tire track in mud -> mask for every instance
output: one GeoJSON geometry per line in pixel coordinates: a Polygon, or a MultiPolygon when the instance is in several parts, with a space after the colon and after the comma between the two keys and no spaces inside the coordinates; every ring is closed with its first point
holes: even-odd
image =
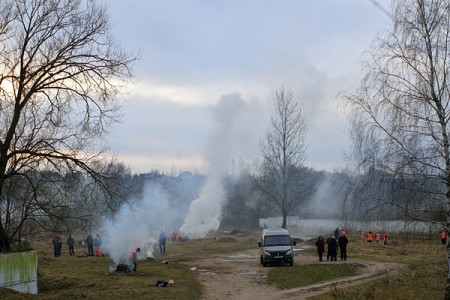
{"type": "MultiPolygon", "coordinates": [[[[271,285],[267,284],[267,274],[271,267],[264,268],[259,262],[259,251],[251,251],[240,252],[232,255],[216,255],[209,257],[204,257],[196,261],[191,268],[192,271],[197,273],[198,278],[203,286],[202,300],[211,300],[234,299],[247,300],[259,299],[263,300],[274,299],[304,299],[325,293],[337,288],[343,288],[360,285],[407,269],[407,265],[396,263],[387,263],[370,261],[349,258],[346,262],[337,261],[332,263],[347,263],[358,264],[363,265],[363,269],[360,274],[353,276],[339,278],[325,282],[310,285],[286,290],[281,290],[271,285]]],[[[295,265],[299,266],[318,263],[317,257],[303,256],[296,256],[295,265]]]]}

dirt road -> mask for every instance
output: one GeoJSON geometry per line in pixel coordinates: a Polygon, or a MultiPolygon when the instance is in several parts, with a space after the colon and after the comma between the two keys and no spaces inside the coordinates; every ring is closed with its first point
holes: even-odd
{"type": "MultiPolygon", "coordinates": [[[[349,259],[345,262],[332,262],[335,263],[357,263],[365,266],[362,272],[358,275],[288,290],[280,290],[273,286],[267,284],[266,277],[270,268],[264,268],[259,262],[259,253],[257,249],[256,250],[237,253],[232,255],[215,256],[211,257],[203,258],[195,263],[190,270],[197,273],[200,281],[204,287],[203,300],[244,299],[250,300],[257,299],[263,300],[276,299],[304,299],[327,292],[337,284],[341,287],[346,287],[358,285],[396,272],[407,268],[406,265],[394,263],[384,263],[354,259],[349,259]]],[[[314,264],[318,263],[317,257],[301,256],[296,256],[295,265],[301,265],[314,264]]],[[[332,263],[324,261],[323,263],[332,263]]]]}

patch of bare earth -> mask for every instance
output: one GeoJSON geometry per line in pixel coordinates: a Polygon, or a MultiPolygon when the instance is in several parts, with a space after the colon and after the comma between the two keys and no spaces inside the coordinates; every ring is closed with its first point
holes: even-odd
{"type": "MultiPolygon", "coordinates": [[[[324,261],[323,263],[356,263],[364,266],[362,271],[359,275],[340,278],[330,281],[287,290],[281,290],[271,285],[267,284],[267,274],[271,267],[264,268],[259,262],[259,254],[258,250],[241,252],[231,255],[218,255],[210,257],[205,257],[199,260],[192,266],[191,270],[196,273],[204,288],[204,291],[201,299],[206,300],[239,299],[246,299],[250,300],[257,299],[261,300],[278,299],[304,299],[324,293],[328,292],[337,286],[341,288],[359,285],[399,271],[408,267],[398,263],[383,263],[350,258],[345,262],[328,262],[324,261]]],[[[295,265],[301,265],[314,264],[318,263],[318,258],[306,256],[296,256],[295,265]]]]}

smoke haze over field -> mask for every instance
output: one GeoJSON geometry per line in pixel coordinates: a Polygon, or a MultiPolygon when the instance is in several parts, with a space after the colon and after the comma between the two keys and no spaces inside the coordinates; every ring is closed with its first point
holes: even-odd
{"type": "Polygon", "coordinates": [[[191,237],[203,237],[210,231],[219,229],[222,206],[226,195],[222,183],[223,175],[232,173],[231,166],[232,161],[237,159],[241,161],[249,163],[255,159],[250,153],[255,153],[265,129],[261,122],[264,118],[259,107],[243,100],[239,94],[229,94],[221,97],[219,103],[210,109],[213,120],[213,126],[209,135],[206,148],[207,152],[205,156],[208,163],[208,179],[198,198],[192,202],[187,216],[181,230],[191,237]]]}
{"type": "Polygon", "coordinates": [[[104,252],[109,253],[114,263],[121,263],[125,262],[128,254],[131,250],[140,247],[142,251],[140,255],[146,255],[148,251],[152,251],[153,245],[158,242],[159,233],[161,229],[170,229],[183,217],[185,213],[175,210],[170,203],[169,194],[158,184],[148,184],[144,191],[144,195],[142,199],[131,199],[130,204],[124,204],[116,216],[114,220],[105,220],[101,228],[104,252]]]}

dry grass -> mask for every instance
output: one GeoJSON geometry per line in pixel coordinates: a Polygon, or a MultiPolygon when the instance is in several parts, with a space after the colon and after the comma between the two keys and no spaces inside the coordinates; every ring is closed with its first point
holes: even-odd
{"type": "MultiPolygon", "coordinates": [[[[93,257],[81,258],[71,257],[64,252],[62,258],[54,258],[49,242],[41,243],[37,242],[32,244],[39,253],[39,295],[20,294],[7,289],[0,289],[0,299],[134,299],[200,299],[202,291],[196,273],[190,270],[193,261],[207,255],[219,255],[257,248],[258,233],[242,234],[238,232],[233,234],[212,236],[200,239],[167,243],[167,256],[157,256],[155,262],[143,262],[138,265],[138,272],[133,275],[114,275],[109,272],[110,259],[106,257],[93,257]],[[153,285],[159,280],[173,280],[175,283],[165,288],[157,288],[153,285]],[[162,264],[162,260],[168,260],[170,264],[162,264]]],[[[388,262],[397,262],[409,265],[409,269],[364,285],[346,289],[331,288],[329,293],[313,299],[443,299],[447,265],[445,246],[441,245],[439,238],[392,236],[388,246],[360,244],[358,237],[350,236],[348,251],[349,258],[355,257],[363,259],[388,262]]],[[[301,255],[316,255],[315,250],[303,251],[301,255]]]]}
{"type": "Polygon", "coordinates": [[[374,244],[361,244],[358,238],[354,237],[353,242],[349,244],[348,251],[348,256],[364,259],[385,262],[395,262],[407,264],[409,269],[360,286],[346,289],[331,289],[329,293],[312,299],[320,299],[443,299],[447,273],[446,247],[442,245],[439,237],[434,237],[416,235],[402,236],[393,236],[387,246],[374,244]]]}
{"type": "MultiPolygon", "coordinates": [[[[190,270],[190,261],[205,255],[232,253],[240,250],[257,248],[257,241],[249,237],[222,235],[217,237],[211,236],[206,238],[183,241],[167,242],[167,256],[156,256],[154,262],[139,262],[137,272],[132,275],[117,275],[110,272],[109,267],[112,261],[107,257],[88,257],[82,258],[70,256],[64,251],[62,257],[58,258],[53,257],[53,250],[48,242],[36,242],[31,245],[38,251],[39,266],[38,271],[38,283],[39,295],[20,294],[8,289],[0,289],[0,299],[170,299],[199,299],[201,295],[201,286],[196,277],[196,273],[190,270]],[[174,283],[164,288],[156,288],[155,283],[159,280],[168,281],[172,279],[174,283]],[[168,260],[169,264],[162,264],[163,260],[168,260]]],[[[84,250],[76,247],[76,252],[80,253],[84,250]]]]}

